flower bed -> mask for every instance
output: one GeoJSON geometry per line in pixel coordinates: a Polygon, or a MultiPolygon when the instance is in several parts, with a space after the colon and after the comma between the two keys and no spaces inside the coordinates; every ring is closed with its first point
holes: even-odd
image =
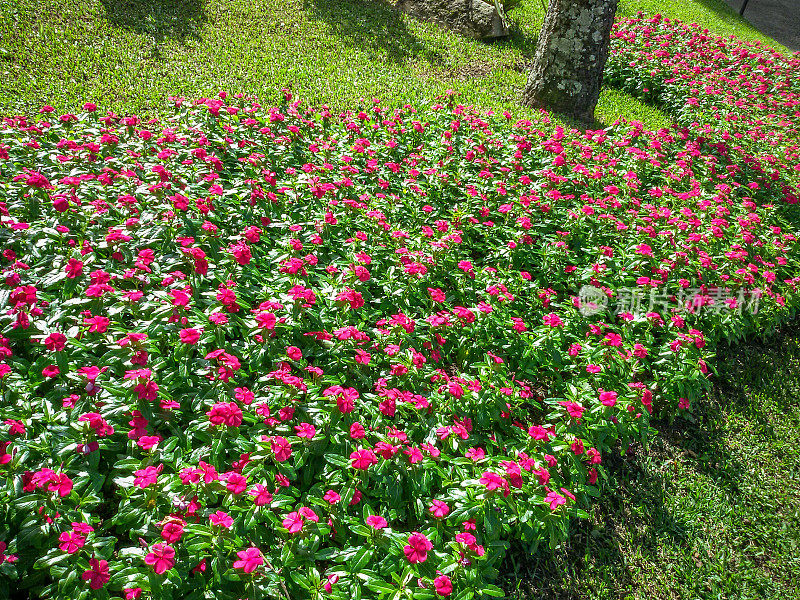
{"type": "Polygon", "coordinates": [[[798,306],[797,143],[780,136],[797,124],[797,91],[779,91],[784,116],[763,126],[783,153],[763,169],[764,141],[743,135],[734,150],[721,145],[727,129],[686,125],[653,133],[623,122],[606,131],[567,132],[550,124],[472,113],[449,97],[430,107],[389,110],[371,103],[343,116],[305,108],[288,95],[282,107],[261,107],[253,99],[225,96],[175,103],[174,117],[163,124],[99,113],[91,104],[80,114],[6,119],[0,132],[0,187],[3,257],[0,434],[0,591],[20,587],[44,598],[412,598],[502,596],[491,583],[509,542],[556,545],[601,489],[604,457],[648,436],[650,414],[686,411],[706,386],[715,344],[789,318],[798,306]]]}

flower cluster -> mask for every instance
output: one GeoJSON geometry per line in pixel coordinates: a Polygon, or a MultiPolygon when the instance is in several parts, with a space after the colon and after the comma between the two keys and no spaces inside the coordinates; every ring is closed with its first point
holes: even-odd
{"type": "MultiPolygon", "coordinates": [[[[722,125],[701,136],[696,124],[655,132],[624,122],[604,131],[568,132],[547,122],[513,121],[509,115],[476,114],[448,96],[425,108],[386,109],[375,101],[339,116],[303,106],[288,93],[281,107],[263,107],[254,99],[224,94],[191,102],[176,98],[174,115],[163,123],[99,113],[93,105],[74,115],[5,118],[0,129],[0,245],[2,249],[0,365],[0,579],[48,598],[388,597],[407,589],[417,598],[503,593],[490,583],[511,539],[535,546],[563,540],[570,517],[582,517],[604,478],[603,457],[648,434],[651,413],[678,414],[704,391],[715,344],[781,320],[800,304],[796,146],[780,135],[797,124],[796,114],[761,126],[786,154],[767,162],[746,143],[725,145],[722,125]],[[645,314],[582,312],[579,291],[586,284],[610,295],[621,288],[726,290],[725,303],[759,290],[759,313],[721,311],[685,312],[676,297],[645,314]]],[[[799,95],[781,88],[782,97],[797,104],[799,95]]]]}

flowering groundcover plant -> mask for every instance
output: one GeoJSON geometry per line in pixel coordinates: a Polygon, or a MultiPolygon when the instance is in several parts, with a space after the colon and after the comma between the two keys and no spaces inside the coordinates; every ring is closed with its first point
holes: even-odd
{"type": "MultiPolygon", "coordinates": [[[[0,131],[0,238],[3,248],[0,434],[0,590],[24,589],[41,598],[460,598],[503,596],[491,582],[512,540],[530,549],[564,540],[571,518],[584,517],[605,476],[602,458],[648,436],[650,415],[685,412],[707,387],[715,344],[789,319],[798,307],[798,62],[727,41],[716,54],[698,53],[676,64],[710,87],[722,59],[780,74],[780,82],[752,98],[752,82],[684,104],[697,81],[659,79],[683,118],[672,130],[649,131],[624,122],[605,131],[569,132],[549,124],[474,113],[448,97],[429,107],[388,110],[376,103],[339,116],[305,107],[288,94],[281,107],[262,107],[252,98],[227,96],[175,102],[174,117],[162,123],[100,113],[89,103],[81,114],[6,118],[0,131]],[[622,289],[667,290],[664,301],[646,311],[586,311],[579,294],[588,285],[614,300],[622,289]],[[701,125],[708,113],[738,117],[701,125]],[[681,290],[700,289],[688,305],[681,290]]],[[[691,41],[696,30],[655,20],[625,26],[691,41]]],[[[657,67],[649,45],[626,41],[621,52],[657,67]]],[[[683,53],[682,45],[668,44],[660,52],[683,53]]]]}

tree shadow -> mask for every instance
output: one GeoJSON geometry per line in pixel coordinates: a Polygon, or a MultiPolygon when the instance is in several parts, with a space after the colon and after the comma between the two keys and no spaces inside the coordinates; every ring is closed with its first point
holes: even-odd
{"type": "Polygon", "coordinates": [[[411,60],[421,59],[436,65],[441,65],[444,59],[436,52],[431,50],[408,29],[401,13],[385,0],[304,0],[304,8],[311,18],[326,23],[332,33],[348,46],[371,51],[383,57],[386,62],[401,65],[411,60]]]}
{"type": "Polygon", "coordinates": [[[675,545],[685,545],[690,543],[687,533],[689,524],[687,520],[669,510],[666,505],[667,477],[655,477],[644,469],[640,451],[624,457],[616,454],[604,461],[610,480],[600,500],[593,503],[590,520],[574,520],[570,525],[570,536],[563,546],[554,551],[545,549],[530,557],[520,548],[513,548],[505,563],[506,571],[501,578],[500,586],[508,591],[515,590],[511,598],[528,600],[543,598],[558,600],[577,600],[585,597],[586,591],[581,584],[583,572],[590,569],[613,576],[614,585],[619,590],[631,588],[635,582],[627,567],[624,547],[635,547],[644,555],[654,555],[665,541],[675,545]]]}
{"type": "Polygon", "coordinates": [[[199,39],[199,29],[206,20],[204,8],[204,0],[100,0],[105,10],[107,20],[117,27],[151,37],[157,45],[168,39],[173,39],[183,43],[187,38],[199,39]]]}
{"type": "Polygon", "coordinates": [[[539,32],[537,31],[531,33],[522,28],[519,22],[514,19],[514,13],[509,11],[509,35],[505,38],[490,41],[489,43],[495,44],[501,47],[510,47],[519,50],[525,58],[526,66],[530,67],[536,48],[538,42],[539,32]]]}
{"type": "Polygon", "coordinates": [[[617,451],[603,460],[609,479],[599,500],[592,502],[590,519],[571,522],[569,539],[555,551],[543,550],[532,556],[519,547],[513,547],[504,563],[499,584],[516,600],[550,599],[577,600],[586,597],[584,572],[598,573],[615,588],[611,597],[622,597],[641,584],[631,574],[631,552],[651,563],[658,562],[660,548],[665,544],[688,549],[693,547],[691,516],[685,516],[675,509],[670,497],[677,460],[690,460],[691,469],[709,480],[729,497],[731,505],[739,506],[748,503],[747,485],[741,481],[746,468],[725,441],[724,421],[733,413],[758,426],[758,433],[769,446],[778,438],[766,411],[752,393],[768,393],[781,413],[797,405],[800,389],[796,380],[776,384],[775,374],[797,368],[797,341],[800,337],[800,322],[796,318],[773,335],[717,349],[718,374],[713,377],[714,389],[695,408],[695,418],[656,421],[652,424],[658,432],[647,449],[636,445],[623,456],[617,451]]]}

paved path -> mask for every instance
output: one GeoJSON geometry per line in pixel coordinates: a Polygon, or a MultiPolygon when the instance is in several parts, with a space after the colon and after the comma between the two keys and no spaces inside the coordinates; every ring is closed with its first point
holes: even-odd
{"type": "MultiPolygon", "coordinates": [[[[745,19],[761,32],[771,37],[790,49],[796,51],[800,51],[800,0],[749,0],[744,15],[745,19]]],[[[744,0],[725,0],[727,4],[738,12],[744,0]]]]}

